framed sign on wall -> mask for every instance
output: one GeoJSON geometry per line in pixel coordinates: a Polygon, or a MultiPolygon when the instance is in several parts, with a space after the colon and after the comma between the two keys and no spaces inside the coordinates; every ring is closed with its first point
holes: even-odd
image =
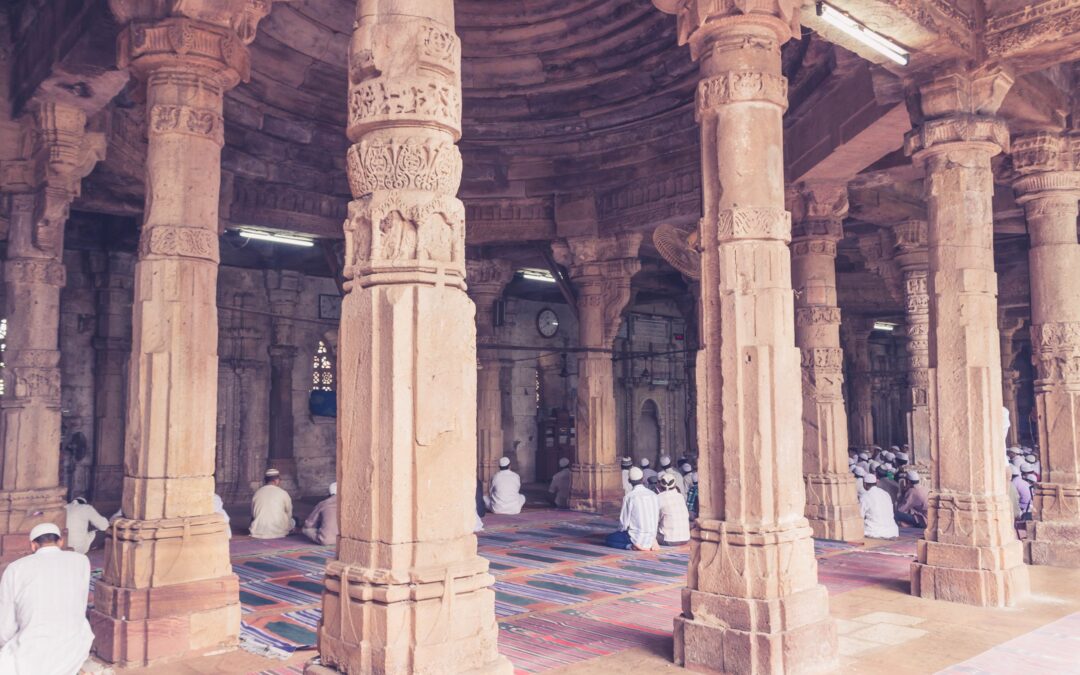
{"type": "Polygon", "coordinates": [[[342,299],[341,296],[336,295],[320,294],[318,307],[320,319],[328,319],[339,320],[341,316],[342,299]]]}

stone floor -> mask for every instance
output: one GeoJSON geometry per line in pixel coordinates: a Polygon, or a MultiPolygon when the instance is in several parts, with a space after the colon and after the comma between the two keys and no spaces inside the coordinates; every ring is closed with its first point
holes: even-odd
{"type": "MultiPolygon", "coordinates": [[[[501,652],[513,661],[517,673],[601,674],[633,668],[664,672],[679,672],[671,663],[671,620],[677,612],[687,553],[676,549],[650,554],[625,554],[601,547],[598,541],[611,522],[597,516],[529,509],[517,517],[490,516],[480,540],[480,552],[489,559],[496,581],[501,652]]],[[[913,555],[915,532],[907,530],[901,540],[857,547],[831,542],[817,542],[819,576],[830,592],[831,610],[839,625],[841,660],[838,673],[932,673],[986,675],[1027,672],[1080,674],[1080,571],[1038,567],[1031,568],[1033,595],[1019,607],[1003,610],[981,609],[919,599],[906,594],[906,570],[913,555]]],[[[262,673],[286,675],[302,672],[302,664],[315,653],[303,647],[283,660],[260,657],[242,650],[133,673],[262,673]]],[[[234,567],[267,569],[267,562],[288,563],[289,556],[310,560],[329,553],[295,539],[281,541],[279,551],[239,536],[234,541],[234,567]]],[[[284,615],[302,615],[317,605],[317,598],[284,592],[282,602],[291,606],[245,606],[245,621],[254,624],[284,615]]],[[[262,580],[249,576],[251,594],[263,593],[262,580]]],[[[308,582],[289,581],[298,589],[308,582]]],[[[308,581],[318,574],[307,570],[308,581]]]]}

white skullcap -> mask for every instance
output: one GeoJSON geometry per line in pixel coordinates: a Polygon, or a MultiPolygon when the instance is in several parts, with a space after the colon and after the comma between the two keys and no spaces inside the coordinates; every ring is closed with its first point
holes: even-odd
{"type": "Polygon", "coordinates": [[[650,460],[646,458],[642,458],[640,461],[640,466],[643,468],[650,466],[650,460]]]}
{"type": "Polygon", "coordinates": [[[622,457],[621,462],[622,468],[628,468],[633,465],[633,461],[631,457],[622,457]]]}
{"type": "Polygon", "coordinates": [[[865,461],[861,461],[856,464],[856,466],[861,467],[865,472],[865,470],[869,470],[869,464],[865,461]]]}
{"type": "Polygon", "coordinates": [[[1032,454],[1029,454],[1024,457],[1025,461],[1026,461],[1031,464],[1036,464],[1037,460],[1036,456],[1032,454]]]}
{"type": "Polygon", "coordinates": [[[897,454],[897,459],[901,460],[900,461],[905,463],[909,461],[909,458],[907,454],[902,452],[897,454]]]}
{"type": "Polygon", "coordinates": [[[1031,452],[1032,448],[1028,446],[1022,446],[1021,448],[1024,452],[1025,453],[1031,452]]]}
{"type": "Polygon", "coordinates": [[[1021,473],[1019,468],[1018,467],[1014,465],[1010,465],[1009,468],[1012,476],[1020,476],[1021,473]]]}
{"type": "Polygon", "coordinates": [[[267,470],[264,474],[264,478],[274,478],[280,476],[280,470],[272,468],[267,470]]]}
{"type": "Polygon", "coordinates": [[[858,457],[862,460],[869,460],[870,458],[870,454],[866,452],[859,452],[858,457]]]}
{"type": "Polygon", "coordinates": [[[848,460],[849,466],[851,466],[855,464],[857,460],[857,458],[853,456],[850,456],[848,460]]]}
{"type": "Polygon", "coordinates": [[[693,471],[692,467],[689,463],[685,463],[681,465],[680,470],[684,473],[689,473],[693,471]]]}
{"type": "Polygon", "coordinates": [[[872,474],[867,474],[863,479],[865,483],[870,484],[876,484],[878,481],[877,477],[872,474]]]}
{"type": "Polygon", "coordinates": [[[637,467],[632,467],[629,471],[628,475],[628,479],[632,481],[639,481],[643,480],[644,475],[642,470],[637,467]]]}
{"type": "Polygon", "coordinates": [[[661,456],[660,460],[660,464],[662,467],[666,467],[670,465],[671,463],[671,459],[667,456],[661,456]]]}
{"type": "Polygon", "coordinates": [[[1006,449],[1007,454],[1011,453],[1013,454],[1017,454],[1020,452],[1020,448],[1017,446],[1011,446],[1006,449]]]}
{"type": "Polygon", "coordinates": [[[862,467],[856,466],[853,470],[854,475],[858,477],[863,477],[867,475],[867,473],[862,467]]]}
{"type": "Polygon", "coordinates": [[[500,468],[508,468],[510,465],[510,459],[504,456],[500,458],[499,463],[500,468]]]}
{"type": "Polygon", "coordinates": [[[55,523],[46,523],[41,523],[32,528],[29,535],[30,542],[32,542],[42,535],[52,534],[58,537],[62,536],[59,528],[55,523]]]}
{"type": "Polygon", "coordinates": [[[907,471],[907,479],[911,482],[920,482],[921,478],[917,471],[907,471]]]}
{"type": "Polygon", "coordinates": [[[872,445],[871,448],[876,451],[880,451],[882,450],[881,446],[877,445],[872,445]]]}
{"type": "Polygon", "coordinates": [[[337,486],[338,488],[337,482],[332,482],[329,486],[329,494],[333,496],[337,494],[337,486]]]}
{"type": "Polygon", "coordinates": [[[1030,464],[1025,462],[1019,465],[1019,470],[1023,473],[1028,473],[1034,471],[1034,467],[1030,464]]]}
{"type": "Polygon", "coordinates": [[[892,445],[891,447],[890,445],[890,450],[894,452],[898,452],[900,451],[900,447],[896,445],[892,445]]]}
{"type": "Polygon", "coordinates": [[[879,468],[881,468],[888,472],[895,472],[896,470],[894,466],[890,463],[885,463],[879,468]]]}
{"type": "Polygon", "coordinates": [[[570,459],[563,457],[565,458],[560,458],[558,465],[560,468],[564,468],[568,467],[570,463],[570,459]]]}
{"type": "Polygon", "coordinates": [[[869,467],[871,470],[875,470],[879,467],[880,467],[882,463],[878,460],[874,460],[869,463],[869,467]]]}
{"type": "Polygon", "coordinates": [[[889,462],[891,462],[895,459],[895,455],[893,452],[889,451],[885,451],[883,454],[884,459],[889,462]]]}

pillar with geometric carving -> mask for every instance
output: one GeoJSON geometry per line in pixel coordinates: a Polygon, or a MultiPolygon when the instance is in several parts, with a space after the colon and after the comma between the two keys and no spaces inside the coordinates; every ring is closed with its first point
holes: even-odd
{"type": "Polygon", "coordinates": [[[790,253],[791,219],[784,207],[783,116],[787,103],[786,81],[781,72],[781,45],[799,32],[795,0],[735,1],[653,0],[660,9],[678,16],[678,33],[700,65],[695,114],[701,127],[703,213],[700,225],[702,304],[702,349],[698,357],[700,514],[692,531],[690,564],[681,615],[675,619],[675,661],[690,669],[742,673],[772,673],[831,668],[836,656],[836,633],[825,588],[818,583],[811,528],[804,516],[805,500],[801,455],[802,441],[799,351],[796,347],[790,253]]]}
{"type": "Polygon", "coordinates": [[[321,665],[308,666],[308,673],[511,673],[510,662],[497,654],[493,583],[486,560],[477,555],[474,490],[476,473],[476,311],[466,292],[465,208],[456,197],[463,169],[457,143],[461,133],[460,41],[454,32],[453,0],[364,0],[358,3],[348,63],[347,169],[352,196],[345,225],[345,278],[338,351],[337,483],[341,530],[335,557],[326,566],[318,642],[321,665]]]}
{"type": "Polygon", "coordinates": [[[908,462],[929,464],[930,433],[929,344],[929,314],[927,224],[925,220],[906,220],[894,225],[893,230],[896,246],[895,259],[903,276],[907,364],[907,385],[906,406],[907,437],[911,452],[908,462]]]}
{"type": "Polygon", "coordinates": [[[1030,268],[1032,357],[1037,370],[1035,393],[1042,474],[1034,499],[1035,521],[1029,524],[1028,551],[1030,563],[1080,568],[1080,296],[1074,278],[1080,266],[1080,244],[1077,237],[1078,200],[1080,196],[1080,132],[1065,133],[1037,133],[1017,138],[1013,146],[1013,165],[1021,177],[1014,183],[1018,201],[1024,206],[1030,239],[1029,262],[1030,268]]]}
{"type": "Polygon", "coordinates": [[[863,526],[853,477],[848,469],[848,450],[847,419],[842,391],[843,377],[839,330],[841,320],[836,295],[836,245],[843,237],[842,220],[848,209],[847,191],[843,184],[815,183],[795,186],[788,192],[788,203],[793,217],[792,254],[792,281],[795,293],[795,344],[801,349],[803,453],[802,462],[806,491],[806,515],[815,537],[843,541],[862,541],[863,526]]]}
{"type": "Polygon", "coordinates": [[[999,324],[1002,376],[1003,408],[1009,412],[1010,425],[1006,437],[1006,444],[1011,447],[1019,444],[1019,433],[1021,426],[1019,415],[1017,396],[1020,376],[1020,371],[1013,366],[1019,351],[1015,337],[1018,331],[1026,324],[1025,317],[1011,316],[1003,309],[999,307],[999,324]]]}
{"type": "Polygon", "coordinates": [[[993,176],[990,159],[1009,145],[1007,126],[994,116],[1013,79],[1000,69],[972,73],[954,72],[921,85],[916,126],[906,136],[905,149],[925,171],[924,189],[928,216],[929,365],[931,376],[931,459],[933,471],[927,526],[917,548],[917,561],[912,564],[912,593],[917,596],[984,606],[1010,606],[1028,594],[1029,584],[1022,548],[1014,531],[1003,456],[1001,378],[993,246],[993,176]]]}
{"type": "Polygon", "coordinates": [[[42,102],[24,120],[23,158],[3,165],[1,189],[10,195],[10,220],[4,276],[5,305],[8,311],[3,396],[0,400],[0,450],[3,454],[0,475],[0,565],[29,552],[28,532],[37,523],[48,521],[64,526],[65,489],[59,486],[59,451],[61,435],[61,391],[58,338],[60,315],[60,292],[65,283],[63,256],[64,231],[71,202],[79,194],[81,181],[104,156],[105,140],[101,133],[87,133],[84,112],[60,103],[42,102]]]}
{"type": "Polygon", "coordinates": [[[840,327],[843,349],[842,354],[847,358],[848,364],[850,399],[846,400],[847,405],[849,432],[849,444],[861,450],[868,450],[874,443],[873,392],[873,378],[869,344],[869,337],[874,325],[873,319],[859,316],[845,316],[840,327]]]}
{"type": "Polygon", "coordinates": [[[499,469],[499,460],[506,452],[503,441],[501,373],[503,363],[500,352],[492,347],[497,343],[495,320],[495,306],[513,275],[513,271],[509,261],[497,259],[467,260],[467,273],[468,293],[476,306],[477,356],[477,477],[486,487],[492,477],[499,469]]]}
{"type": "Polygon", "coordinates": [[[576,237],[552,244],[556,260],[568,269],[577,294],[579,344],[584,350],[578,357],[578,377],[576,425],[577,449],[571,468],[571,486],[570,507],[577,510],[598,511],[620,507],[623,495],[620,470],[617,460],[614,378],[611,352],[624,310],[631,298],[631,279],[640,269],[641,263],[637,256],[642,236],[636,232],[596,237],[576,237]]]}
{"type": "Polygon", "coordinates": [[[129,375],[123,514],[112,526],[106,548],[104,577],[97,583],[91,616],[97,655],[122,666],[142,666],[236,646],[240,615],[238,579],[232,572],[225,521],[213,509],[218,373],[218,327],[217,298],[220,159],[224,139],[223,94],[249,75],[249,56],[245,44],[254,38],[254,27],[269,9],[269,3],[222,3],[198,0],[178,4],[169,14],[161,3],[110,3],[123,28],[118,39],[119,66],[129,68],[145,91],[148,135],[144,215],[135,270],[132,345],[129,375]]]}
{"type": "MultiPolygon", "coordinates": [[[[271,314],[271,343],[268,348],[270,359],[269,424],[270,428],[267,467],[279,470],[282,480],[282,487],[295,495],[299,489],[294,451],[294,434],[293,401],[294,389],[293,372],[298,349],[296,342],[294,317],[301,290],[302,274],[291,270],[265,270],[265,280],[271,314]]],[[[241,471],[248,473],[243,484],[249,485],[261,479],[263,466],[241,467],[241,471]]]]}
{"type": "Polygon", "coordinates": [[[135,256],[129,252],[111,251],[108,255],[105,269],[99,272],[95,280],[97,291],[97,332],[93,343],[95,351],[95,397],[94,402],[95,426],[93,496],[95,504],[103,513],[112,513],[119,508],[123,492],[125,427],[127,382],[127,368],[131,353],[131,331],[135,256]]]}

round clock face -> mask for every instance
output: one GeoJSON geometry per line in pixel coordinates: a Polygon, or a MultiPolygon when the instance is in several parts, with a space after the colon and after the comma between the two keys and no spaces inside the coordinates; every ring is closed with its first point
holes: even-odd
{"type": "Polygon", "coordinates": [[[537,314],[536,322],[538,331],[540,335],[546,338],[551,338],[557,334],[559,327],[559,319],[556,313],[552,309],[545,308],[537,314]]]}

